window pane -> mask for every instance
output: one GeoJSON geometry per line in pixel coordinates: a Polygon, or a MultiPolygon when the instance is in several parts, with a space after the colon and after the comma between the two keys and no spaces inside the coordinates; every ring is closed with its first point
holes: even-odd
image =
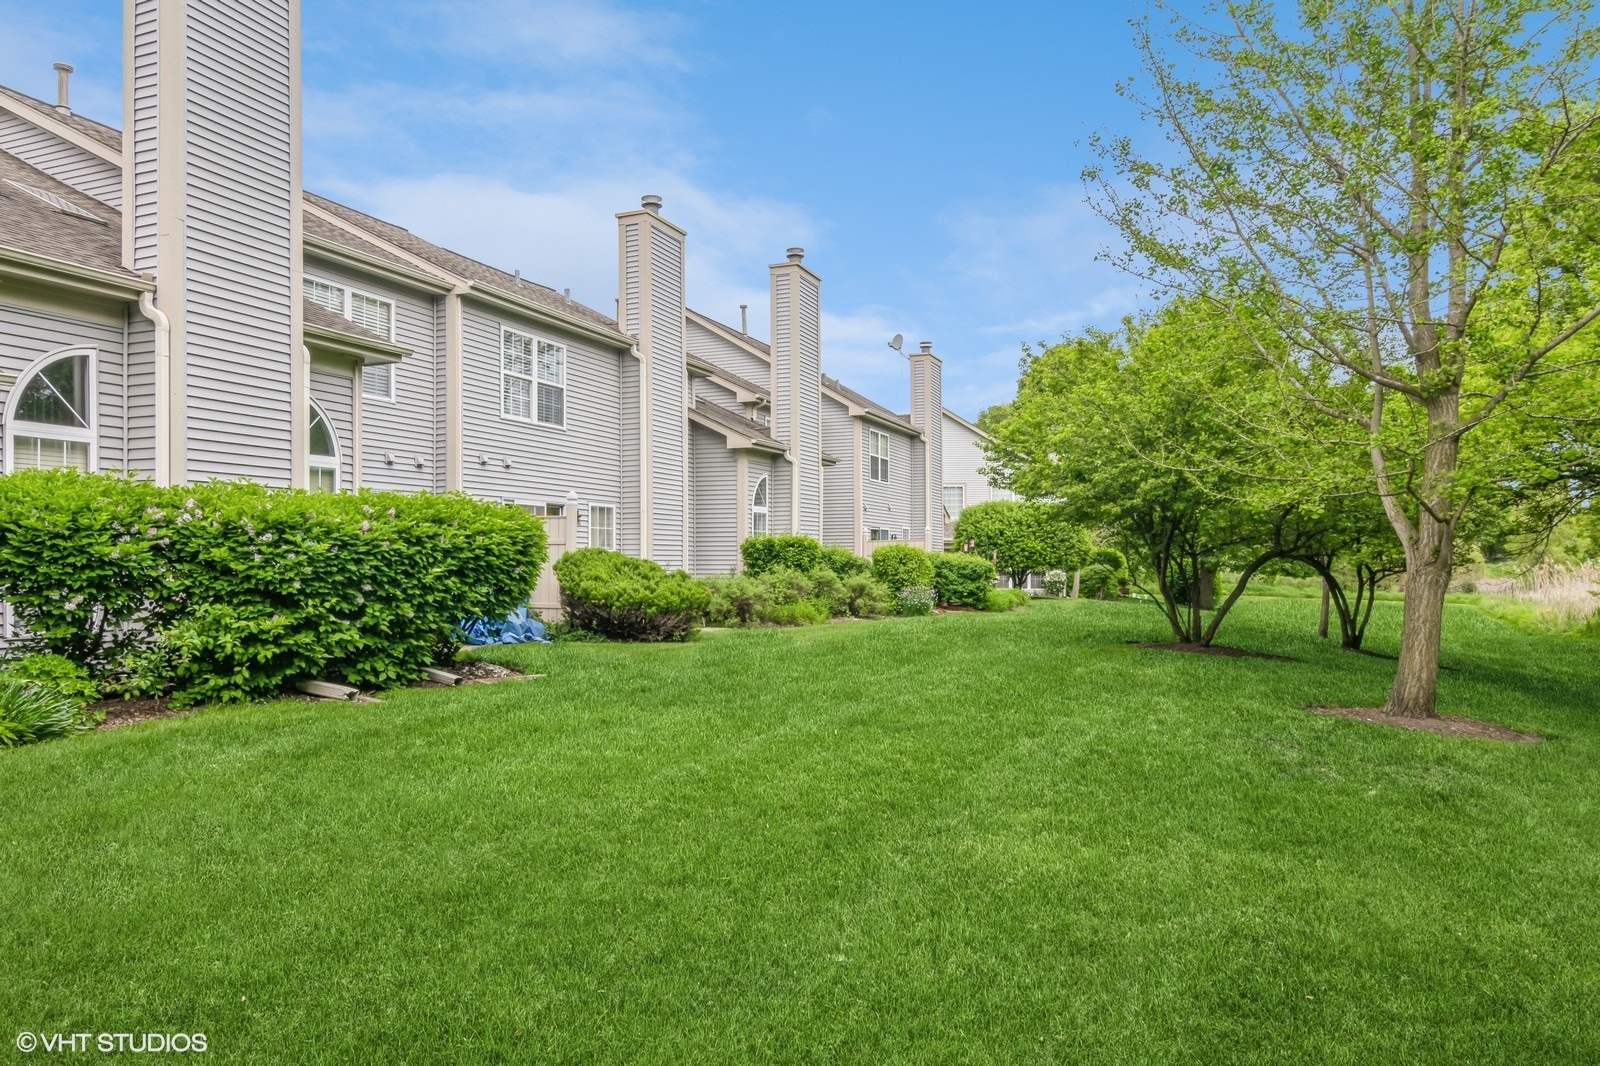
{"type": "Polygon", "coordinates": [[[394,369],[392,365],[362,367],[362,391],[363,395],[389,399],[393,396],[393,373],[394,369]]]}
{"type": "MultiPolygon", "coordinates": [[[[564,389],[554,386],[541,383],[538,386],[538,422],[559,426],[564,424],[564,389]]],[[[521,382],[525,387],[527,382],[521,382]]]]}
{"type": "Polygon", "coordinates": [[[560,386],[564,384],[564,350],[561,346],[540,340],[538,344],[538,381],[560,386]]]}
{"type": "Polygon", "coordinates": [[[758,480],[754,491],[753,498],[754,506],[764,508],[767,506],[768,496],[768,482],[767,478],[763,477],[758,480]]]}
{"type": "Polygon", "coordinates": [[[339,314],[344,315],[344,289],[327,283],[306,278],[303,284],[304,295],[310,301],[339,314]]]}
{"type": "Polygon", "coordinates": [[[610,507],[590,507],[590,546],[614,550],[614,509],[610,507]]]}
{"type": "Polygon", "coordinates": [[[23,435],[18,435],[12,438],[14,469],[49,469],[61,467],[73,467],[87,471],[89,467],[88,442],[63,440],[23,435]]]}
{"type": "Polygon", "coordinates": [[[946,511],[952,519],[959,515],[964,506],[964,486],[945,486],[944,491],[944,500],[946,511]]]}
{"type": "Polygon", "coordinates": [[[331,428],[323,414],[318,408],[312,406],[311,411],[309,442],[309,454],[314,457],[334,458],[337,453],[331,428]]]}
{"type": "Polygon", "coordinates": [[[526,379],[506,376],[503,383],[503,414],[509,417],[526,419],[532,417],[532,383],[526,379]]]}
{"type": "Polygon", "coordinates": [[[503,369],[505,373],[518,375],[531,378],[534,374],[533,339],[519,334],[505,333],[503,339],[503,369]]]}
{"type": "Polygon", "coordinates": [[[390,339],[392,335],[392,305],[387,301],[353,292],[350,297],[350,320],[377,334],[385,339],[390,339]]]}
{"type": "Polygon", "coordinates": [[[45,366],[29,379],[18,399],[15,418],[21,421],[88,429],[88,355],[78,355],[57,360],[45,366]]]}
{"type": "Polygon", "coordinates": [[[310,470],[310,490],[318,492],[335,492],[337,488],[337,475],[335,470],[329,467],[312,466],[310,470]]]}

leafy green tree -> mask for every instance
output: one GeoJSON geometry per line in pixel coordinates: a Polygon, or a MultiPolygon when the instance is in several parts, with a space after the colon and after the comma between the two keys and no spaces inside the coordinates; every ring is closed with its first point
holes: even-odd
{"type": "Polygon", "coordinates": [[[1300,438],[1281,423],[1284,412],[1271,365],[1228,356],[1244,342],[1229,317],[1215,312],[1203,300],[1174,303],[1113,333],[1094,330],[1028,356],[1009,417],[994,427],[990,465],[1009,471],[1009,485],[1024,496],[1055,499],[1066,518],[1101,531],[1137,565],[1134,584],[1161,606],[1178,642],[1208,646],[1251,578],[1265,565],[1306,552],[1325,536],[1331,521],[1324,503],[1295,465],[1300,438]],[[1224,568],[1239,576],[1207,621],[1201,596],[1191,594],[1224,568]]]}
{"type": "Polygon", "coordinates": [[[1008,575],[1016,588],[1023,587],[1030,573],[1042,573],[1052,569],[1075,570],[1085,565],[1094,547],[1084,529],[1069,520],[1060,507],[1048,503],[1015,501],[989,501],[964,508],[957,520],[953,534],[957,544],[993,562],[997,570],[1008,575]]]}
{"type": "Polygon", "coordinates": [[[1406,598],[1400,658],[1386,710],[1402,716],[1434,716],[1442,612],[1460,523],[1483,494],[1487,464],[1466,456],[1473,433],[1507,415],[1534,381],[1581,370],[1566,346],[1600,314],[1595,272],[1600,224],[1595,89],[1600,47],[1586,1],[1299,0],[1297,28],[1284,29],[1270,0],[1228,0],[1214,29],[1175,15],[1172,36],[1185,65],[1174,63],[1146,20],[1137,24],[1149,89],[1124,88],[1169,135],[1171,149],[1147,158],[1124,136],[1097,139],[1108,166],[1087,171],[1098,207],[1128,240],[1121,264],[1178,292],[1201,293],[1230,315],[1310,407],[1359,431],[1366,441],[1377,491],[1407,559],[1406,598]],[[1329,403],[1319,385],[1341,375],[1369,384],[1364,404],[1329,403]]]}

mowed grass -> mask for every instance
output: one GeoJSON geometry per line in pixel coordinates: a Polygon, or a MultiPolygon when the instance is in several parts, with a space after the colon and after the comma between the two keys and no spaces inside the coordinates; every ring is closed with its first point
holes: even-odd
{"type": "MultiPolygon", "coordinates": [[[[1441,707],[1545,734],[1543,745],[1518,746],[1408,732],[1304,713],[1303,705],[1379,703],[1394,667],[1314,640],[1315,601],[1250,599],[1224,627],[1224,641],[1298,660],[1228,659],[1143,650],[1127,642],[1165,636],[1149,606],[1058,601],[1011,613],[711,634],[688,646],[569,645],[494,651],[547,680],[392,694],[379,705],[283,704],[230,708],[0,754],[0,1056],[17,1032],[206,1032],[209,1060],[229,1062],[1446,1062],[1600,1062],[1600,650],[1591,642],[1521,633],[1466,606],[1450,609],[1441,707]]],[[[1393,650],[1399,610],[1380,603],[1373,644],[1393,650]]]]}

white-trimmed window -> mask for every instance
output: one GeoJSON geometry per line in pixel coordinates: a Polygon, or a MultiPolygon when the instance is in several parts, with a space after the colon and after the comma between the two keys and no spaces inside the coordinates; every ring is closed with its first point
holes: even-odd
{"type": "Polygon", "coordinates": [[[72,467],[87,471],[94,469],[96,444],[95,364],[93,349],[80,348],[60,352],[45,358],[18,382],[5,409],[5,472],[41,468],[72,467]]]}
{"type": "Polygon", "coordinates": [[[946,485],[943,490],[944,494],[944,505],[949,519],[953,521],[959,516],[964,507],[965,485],[946,485]]]}
{"type": "Polygon", "coordinates": [[[608,506],[589,506],[589,546],[615,550],[616,546],[616,527],[615,508],[608,506]]]}
{"type": "Polygon", "coordinates": [[[887,528],[877,527],[871,527],[869,530],[869,540],[873,542],[886,542],[894,539],[891,530],[887,528]]]}
{"type": "Polygon", "coordinates": [[[502,335],[502,416],[559,427],[564,426],[566,349],[561,345],[506,328],[502,335]]]}
{"type": "Polygon", "coordinates": [[[769,484],[767,476],[763,476],[757,481],[752,496],[750,530],[752,535],[768,533],[768,526],[769,508],[768,504],[769,484]]]}
{"type": "Polygon", "coordinates": [[[338,442],[331,424],[319,406],[313,401],[310,406],[309,449],[309,486],[312,491],[337,492],[340,486],[338,442]]]}
{"type": "MultiPolygon", "coordinates": [[[[394,304],[388,299],[352,290],[340,285],[307,276],[303,278],[303,292],[306,299],[330,310],[390,342],[394,340],[394,304]]],[[[361,387],[363,396],[393,402],[395,398],[395,369],[392,365],[364,366],[361,372],[361,387]]]]}
{"type": "Polygon", "coordinates": [[[889,434],[875,430],[870,430],[870,477],[872,481],[889,482],[889,434]]]}

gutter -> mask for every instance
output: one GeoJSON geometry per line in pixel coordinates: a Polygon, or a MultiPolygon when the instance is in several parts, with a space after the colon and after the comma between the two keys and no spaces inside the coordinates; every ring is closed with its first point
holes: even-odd
{"type": "Polygon", "coordinates": [[[0,245],[0,280],[37,284],[70,291],[76,294],[132,302],[138,300],[141,294],[155,291],[153,280],[120,271],[87,266],[7,246],[0,245]]]}
{"type": "Polygon", "coordinates": [[[171,373],[170,361],[171,347],[171,330],[169,317],[155,305],[153,294],[148,291],[139,294],[139,308],[142,314],[154,324],[154,480],[157,486],[171,485],[170,454],[170,395],[171,373]]]}

